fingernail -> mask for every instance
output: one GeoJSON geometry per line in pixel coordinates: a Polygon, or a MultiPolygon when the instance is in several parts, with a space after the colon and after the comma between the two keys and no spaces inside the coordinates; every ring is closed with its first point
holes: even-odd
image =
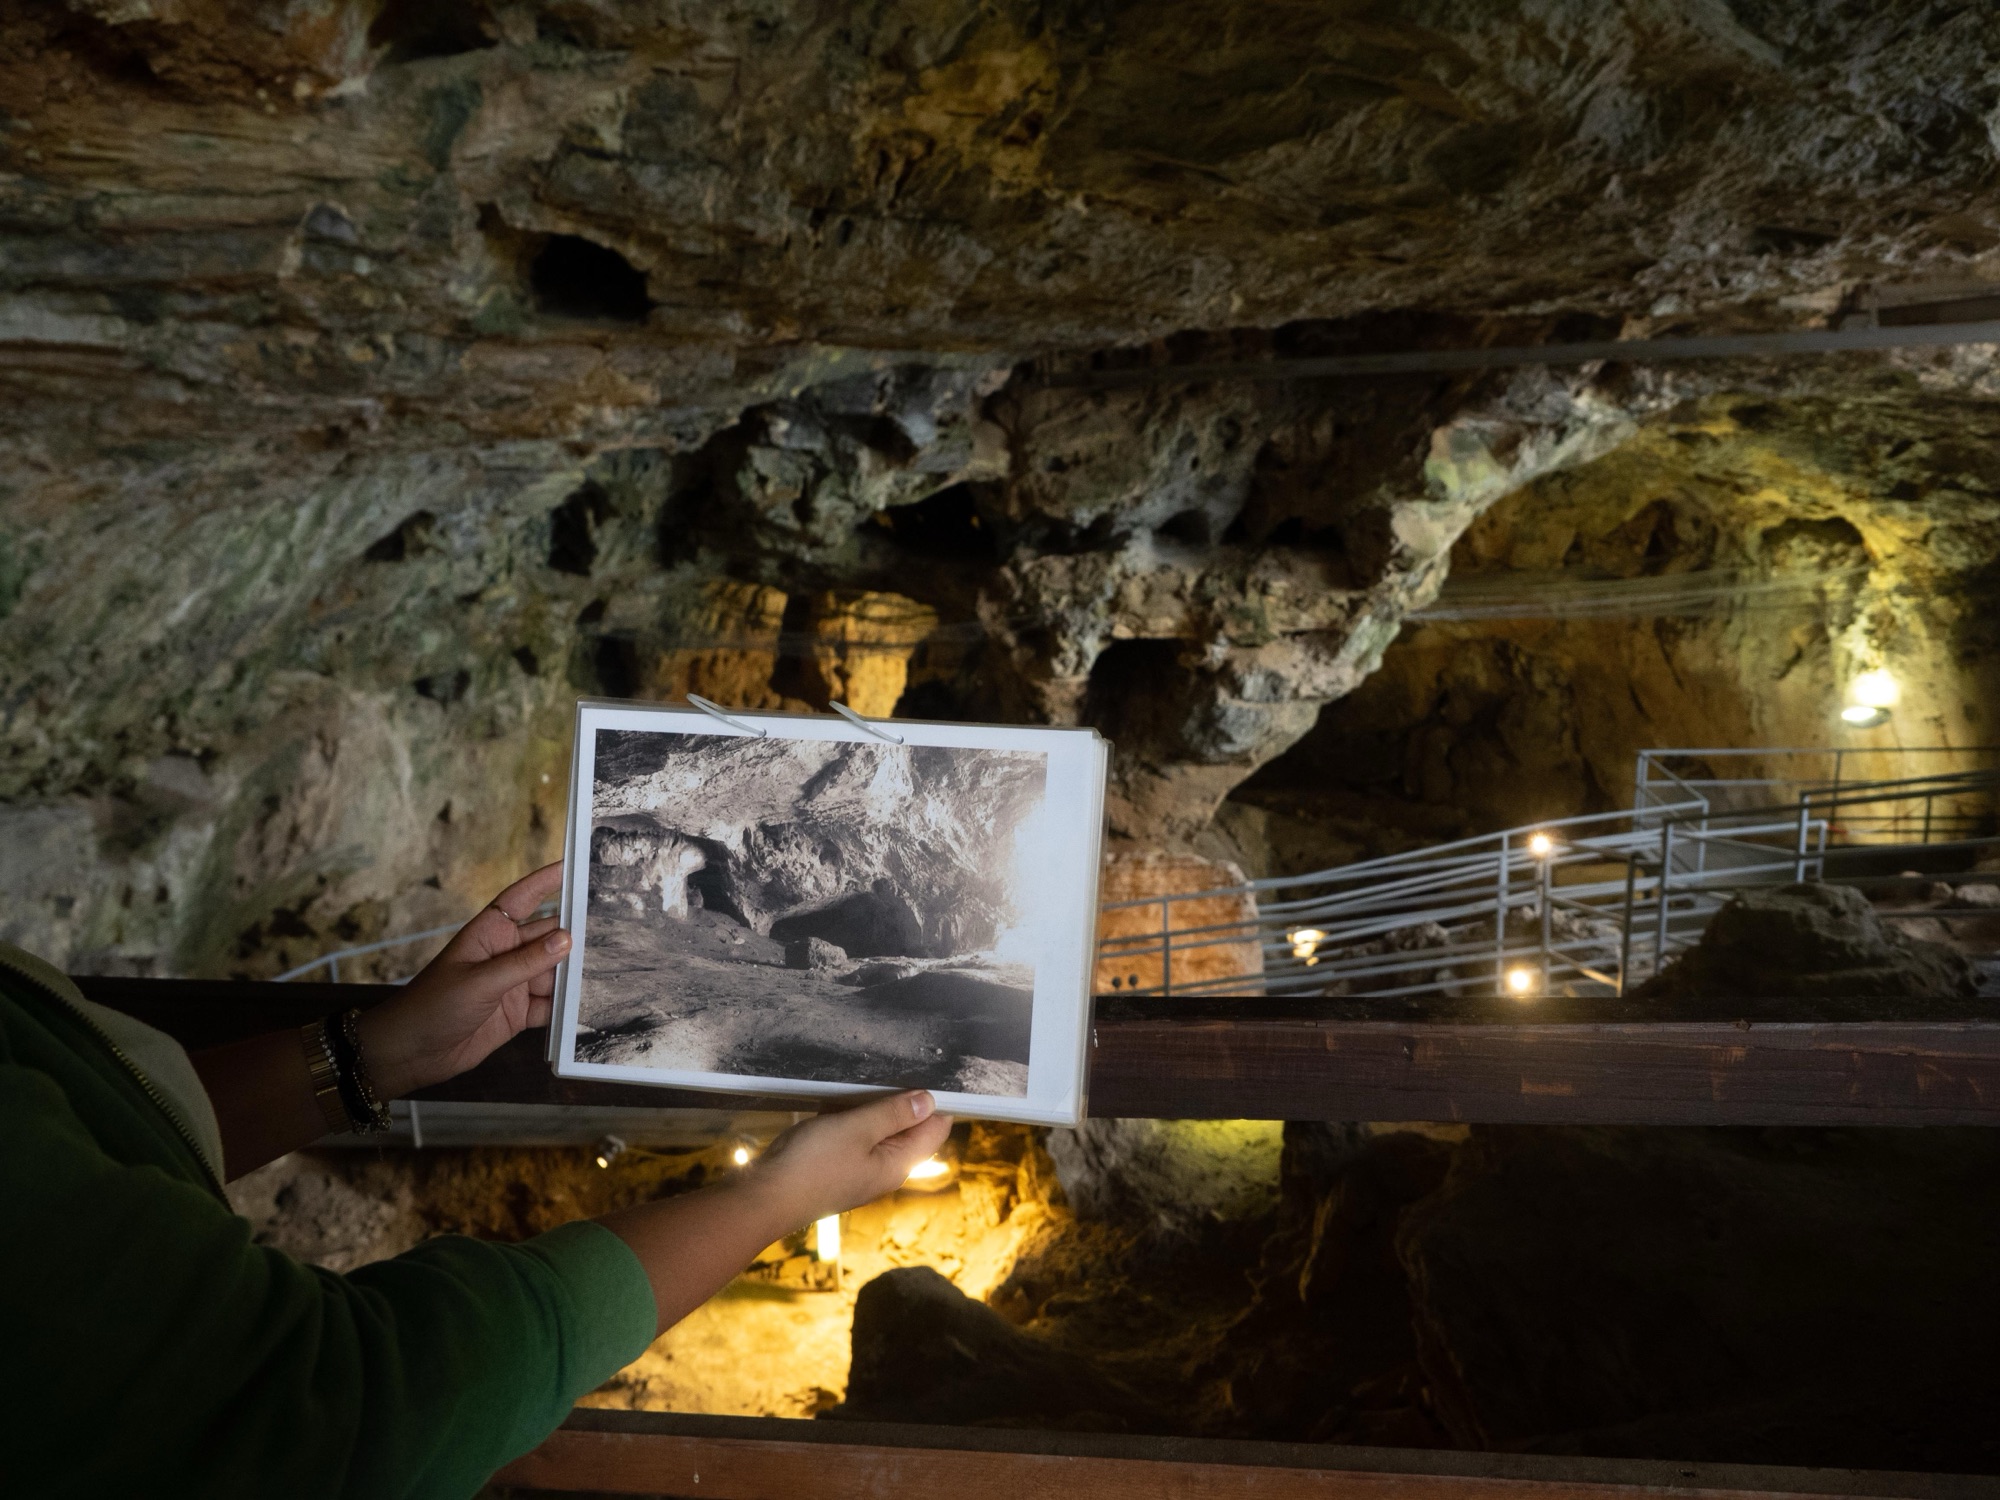
{"type": "Polygon", "coordinates": [[[928,1117],[935,1110],[935,1100],[929,1092],[919,1091],[912,1096],[911,1102],[915,1118],[920,1121],[928,1117]]]}
{"type": "Polygon", "coordinates": [[[570,945],[570,935],[564,931],[557,931],[548,935],[544,941],[545,950],[551,954],[561,954],[567,951],[570,945]]]}

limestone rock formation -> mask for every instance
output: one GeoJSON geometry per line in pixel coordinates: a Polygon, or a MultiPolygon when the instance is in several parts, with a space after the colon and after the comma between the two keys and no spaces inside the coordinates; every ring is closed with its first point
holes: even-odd
{"type": "Polygon", "coordinates": [[[1738,893],[1712,918],[1699,943],[1633,992],[1633,998],[1670,1016],[1683,1007],[1692,1014],[1721,996],[1790,997],[1852,1011],[1853,1019],[1872,1019],[1898,1012],[1895,1002],[1971,1000],[1979,993],[1975,966],[1955,948],[1909,936],[1879,916],[1865,896],[1851,887],[1813,883],[1738,893]]]}
{"type": "MultiPolygon", "coordinates": [[[[661,4],[20,0],[0,32],[0,842],[0,931],[78,969],[250,974],[460,916],[559,843],[571,700],[700,692],[736,703],[1098,724],[1118,742],[1111,829],[1123,841],[1187,846],[1227,796],[1372,672],[1409,613],[1433,599],[1456,537],[1502,497],[1642,439],[1707,394],[1783,387],[1761,368],[1672,383],[1606,369],[1076,391],[1046,377],[1178,361],[1837,320],[1908,284],[1978,288],[2000,275],[2000,222],[1989,193],[2000,28],[1977,9],[1934,0],[1876,15],[1812,3],[1492,6],[1446,0],[1359,20],[1343,5],[1169,3],[1114,11],[895,3],[831,26],[811,7],[661,4]]],[[[1856,390],[1906,410],[1956,391],[1966,432],[1984,431],[1993,383],[1979,360],[1842,363],[1822,429],[1843,427],[1856,390]]]]}

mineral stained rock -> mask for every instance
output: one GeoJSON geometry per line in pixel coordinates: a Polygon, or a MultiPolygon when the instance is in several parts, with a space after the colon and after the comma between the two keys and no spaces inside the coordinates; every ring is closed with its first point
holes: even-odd
{"type": "Polygon", "coordinates": [[[1853,1005],[1853,1019],[1870,1019],[1898,1012],[1894,1002],[1970,1000],[1979,993],[1975,965],[1954,947],[1909,936],[1884,919],[1856,888],[1815,882],[1736,894],[1710,920],[1701,941],[1632,993],[1634,1000],[1673,1015],[1677,1001],[1696,1011],[1719,996],[1796,997],[1823,1006],[1853,1005]]]}
{"type": "MultiPolygon", "coordinates": [[[[1503,496],[1614,451],[1702,394],[1771,387],[1768,370],[1667,383],[1621,369],[1072,391],[1042,378],[1096,366],[1350,350],[1837,319],[1895,283],[1977,286],[2000,274],[2000,219],[1989,198],[2000,30],[1979,10],[1937,0],[1876,15],[1795,0],[1752,6],[1427,4],[1362,18],[1341,3],[1070,8],[893,4],[830,25],[806,6],[367,3],[122,5],[22,0],[0,22],[0,841],[0,931],[78,969],[251,974],[465,914],[525,865],[557,853],[571,700],[700,692],[736,703],[1098,724],[1118,742],[1110,825],[1121,840],[1185,845],[1233,790],[1373,671],[1408,613],[1433,599],[1456,537],[1503,496]]],[[[1985,367],[1947,358],[1839,366],[1847,385],[1909,408],[1948,390],[1991,401],[1985,367]]]]}

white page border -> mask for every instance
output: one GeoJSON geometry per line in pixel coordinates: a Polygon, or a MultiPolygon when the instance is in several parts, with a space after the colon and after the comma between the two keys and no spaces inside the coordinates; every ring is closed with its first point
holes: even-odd
{"type": "MultiPolygon", "coordinates": [[[[1046,876],[1063,884],[1062,899],[1082,915],[1080,940],[1074,946],[1053,944],[1036,966],[1027,1093],[1019,1097],[933,1090],[939,1109],[962,1117],[1070,1126],[1082,1119],[1094,969],[1097,893],[1102,841],[1106,743],[1093,730],[881,720],[886,732],[913,746],[1032,751],[1046,756],[1045,796],[1053,838],[1046,876]]],[[[573,945],[559,972],[549,1051],[557,1076],[769,1097],[852,1098],[893,1092],[880,1086],[659,1069],[581,1062],[575,1058],[576,1023],[587,943],[588,870],[596,732],[602,728],[747,737],[746,733],[693,706],[578,700],[572,755],[562,911],[573,945]]],[[[871,743],[876,737],[836,716],[730,711],[729,718],[782,738],[848,743],[871,743]]]]}

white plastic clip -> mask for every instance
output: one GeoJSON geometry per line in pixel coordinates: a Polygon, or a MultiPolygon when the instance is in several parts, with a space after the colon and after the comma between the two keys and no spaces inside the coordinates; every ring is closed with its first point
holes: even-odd
{"type": "Polygon", "coordinates": [[[717,705],[704,698],[690,693],[686,695],[686,702],[707,714],[736,729],[758,738],[768,737],[769,731],[743,722],[727,713],[717,705]]]}
{"type": "Polygon", "coordinates": [[[835,701],[830,703],[831,708],[850,722],[867,733],[890,743],[905,744],[903,736],[890,733],[876,726],[842,703],[835,701]]]}

